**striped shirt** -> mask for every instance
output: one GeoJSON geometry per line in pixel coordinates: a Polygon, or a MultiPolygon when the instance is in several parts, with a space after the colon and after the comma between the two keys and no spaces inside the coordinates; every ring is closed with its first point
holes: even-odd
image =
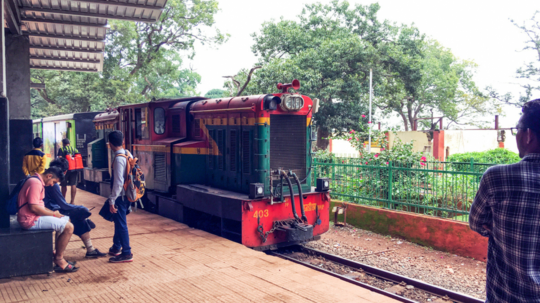
{"type": "Polygon", "coordinates": [[[486,237],[489,237],[486,283],[487,302],[540,302],[540,154],[529,154],[516,164],[495,166],[488,169],[483,175],[480,186],[470,211],[469,221],[471,229],[486,237]]]}

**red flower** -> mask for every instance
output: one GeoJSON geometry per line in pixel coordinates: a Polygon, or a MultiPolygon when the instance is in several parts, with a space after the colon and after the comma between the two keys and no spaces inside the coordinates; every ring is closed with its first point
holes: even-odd
{"type": "Polygon", "coordinates": [[[425,166],[427,164],[423,162],[419,163],[423,166],[425,166]]]}
{"type": "Polygon", "coordinates": [[[422,158],[421,156],[421,161],[426,162],[427,160],[425,156],[423,156],[422,158]]]}
{"type": "Polygon", "coordinates": [[[342,161],[342,164],[344,164],[344,161],[342,161]]]}
{"type": "Polygon", "coordinates": [[[352,138],[350,137],[349,136],[348,141],[351,141],[352,138]]]}
{"type": "Polygon", "coordinates": [[[367,116],[363,115],[360,117],[364,118],[367,116]]]}
{"type": "Polygon", "coordinates": [[[386,150],[383,148],[381,148],[381,150],[386,150]]]}
{"type": "Polygon", "coordinates": [[[364,163],[367,165],[368,163],[369,162],[364,163]]]}
{"type": "Polygon", "coordinates": [[[368,124],[371,124],[373,122],[369,121],[368,120],[368,124]]]}
{"type": "Polygon", "coordinates": [[[375,157],[376,159],[379,155],[380,154],[375,154],[375,157]]]}
{"type": "Polygon", "coordinates": [[[357,141],[359,141],[359,138],[356,138],[357,141]]]}
{"type": "Polygon", "coordinates": [[[356,132],[353,130],[352,130],[348,133],[352,133],[351,134],[356,132]]]}
{"type": "Polygon", "coordinates": [[[389,162],[386,162],[387,165],[389,165],[389,162]]]}

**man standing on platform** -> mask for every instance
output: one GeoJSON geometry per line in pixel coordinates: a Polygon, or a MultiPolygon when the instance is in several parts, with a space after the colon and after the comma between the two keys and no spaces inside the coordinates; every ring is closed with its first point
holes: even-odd
{"type": "MultiPolygon", "coordinates": [[[[76,187],[78,183],[78,171],[70,171],[68,170],[65,176],[64,180],[61,184],[61,188],[63,197],[65,198],[67,193],[67,186],[71,186],[71,195],[70,204],[75,204],[75,198],[77,189],[76,187]]],[[[80,152],[75,148],[70,145],[70,140],[66,138],[62,140],[63,147],[58,151],[58,157],[64,158],[68,155],[74,157],[75,153],[76,154],[80,152]]]]}
{"type": "Polygon", "coordinates": [[[110,133],[108,137],[111,150],[115,153],[115,157],[113,161],[111,184],[112,188],[109,198],[109,205],[110,211],[113,215],[115,230],[113,240],[113,245],[109,250],[109,255],[114,256],[108,260],[112,263],[116,263],[133,262],[133,256],[129,241],[129,235],[126,217],[130,210],[131,202],[125,197],[124,184],[127,166],[127,159],[123,156],[118,155],[126,155],[131,158],[131,155],[123,149],[123,134],[117,130],[110,133]]]}
{"type": "Polygon", "coordinates": [[[45,171],[45,154],[41,149],[43,145],[43,141],[40,137],[36,137],[32,142],[34,149],[26,154],[23,159],[22,169],[26,177],[27,176],[31,176],[36,173],[41,174],[45,171]]]}
{"type": "Polygon", "coordinates": [[[540,98],[524,104],[522,109],[523,113],[516,127],[511,129],[513,136],[515,134],[521,162],[509,165],[499,165],[489,168],[484,174],[480,183],[480,187],[470,210],[469,222],[471,229],[483,236],[489,237],[488,255],[486,277],[486,288],[487,302],[540,302],[540,142],[540,98]]]}

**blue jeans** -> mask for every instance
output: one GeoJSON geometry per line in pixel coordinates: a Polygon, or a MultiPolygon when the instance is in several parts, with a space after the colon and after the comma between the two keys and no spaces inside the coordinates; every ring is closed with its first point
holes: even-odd
{"type": "Polygon", "coordinates": [[[127,255],[131,254],[131,248],[129,242],[129,235],[127,223],[126,218],[127,212],[130,205],[130,202],[122,197],[118,197],[115,202],[117,209],[117,213],[113,215],[113,219],[115,228],[115,231],[113,239],[113,250],[122,250],[122,254],[127,255]]]}

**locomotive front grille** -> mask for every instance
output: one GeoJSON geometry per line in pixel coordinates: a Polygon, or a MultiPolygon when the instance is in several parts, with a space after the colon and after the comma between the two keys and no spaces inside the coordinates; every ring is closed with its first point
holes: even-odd
{"type": "Polygon", "coordinates": [[[306,127],[306,116],[302,115],[270,115],[270,163],[271,169],[276,169],[281,168],[287,170],[293,170],[301,181],[306,177],[306,127]]]}

